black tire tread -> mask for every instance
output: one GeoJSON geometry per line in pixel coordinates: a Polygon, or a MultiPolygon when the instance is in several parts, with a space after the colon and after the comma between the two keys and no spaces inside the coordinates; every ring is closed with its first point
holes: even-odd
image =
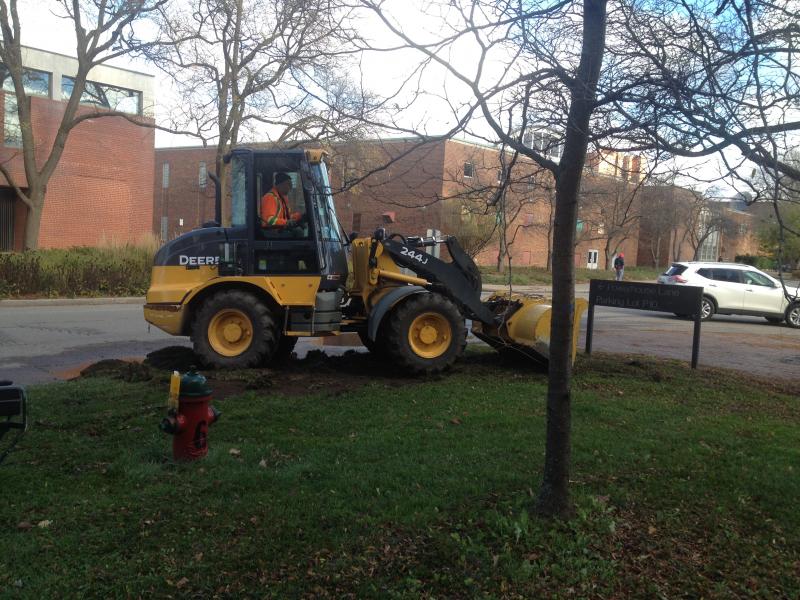
{"type": "Polygon", "coordinates": [[[800,306],[800,302],[791,302],[787,308],[785,314],[785,321],[788,326],[792,328],[800,328],[800,323],[796,324],[792,323],[789,317],[789,313],[794,309],[800,306]]]}
{"type": "Polygon", "coordinates": [[[290,358],[299,339],[297,336],[289,336],[281,334],[278,340],[275,351],[272,357],[267,359],[267,363],[284,362],[290,358]]]}
{"type": "Polygon", "coordinates": [[[265,361],[271,359],[277,348],[277,326],[272,314],[268,307],[255,295],[241,290],[226,290],[215,294],[206,299],[196,314],[192,329],[192,339],[194,351],[202,360],[206,366],[221,369],[236,369],[257,367],[265,361]],[[208,325],[215,314],[224,308],[236,308],[248,315],[252,323],[254,331],[253,340],[249,348],[240,356],[228,357],[219,355],[211,346],[207,336],[208,325]]]}

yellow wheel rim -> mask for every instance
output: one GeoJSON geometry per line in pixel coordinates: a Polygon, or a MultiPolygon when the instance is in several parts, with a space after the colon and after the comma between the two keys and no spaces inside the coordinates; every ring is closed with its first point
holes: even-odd
{"type": "Polygon", "coordinates": [[[218,354],[229,357],[240,356],[250,347],[253,337],[253,328],[251,320],[244,312],[236,309],[223,309],[214,316],[208,326],[208,337],[210,345],[218,354]]]}
{"type": "Polygon", "coordinates": [[[441,313],[427,312],[416,317],[411,324],[408,334],[409,343],[413,352],[420,357],[430,359],[438,357],[445,353],[452,343],[452,329],[448,320],[441,313]]]}

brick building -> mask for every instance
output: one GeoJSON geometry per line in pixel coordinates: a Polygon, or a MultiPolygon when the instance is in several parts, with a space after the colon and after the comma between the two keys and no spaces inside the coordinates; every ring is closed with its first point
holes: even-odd
{"type": "MultiPolygon", "coordinates": [[[[154,129],[141,127],[121,117],[104,117],[85,120],[70,133],[61,159],[48,185],[39,238],[39,247],[67,247],[79,245],[96,245],[104,242],[133,243],[150,234],[152,227],[152,197],[154,129]]],[[[31,105],[32,123],[38,157],[47,157],[63,115],[65,102],[71,93],[78,62],[74,58],[30,48],[23,48],[24,81],[31,105]]],[[[148,122],[153,123],[153,77],[129,70],[99,65],[90,72],[81,102],[86,106],[80,110],[114,109],[138,116],[148,122]]],[[[0,65],[2,96],[0,100],[3,128],[0,159],[23,190],[26,184],[21,154],[21,136],[13,85],[4,66],[0,65]]],[[[0,250],[22,250],[28,209],[4,179],[0,179],[0,250]]]]}
{"type": "MultiPolygon", "coordinates": [[[[371,140],[334,146],[330,151],[330,170],[332,185],[341,192],[335,193],[337,212],[345,230],[367,233],[380,226],[409,235],[424,235],[431,229],[456,235],[468,251],[473,250],[479,264],[496,265],[502,243],[514,266],[547,266],[552,237],[553,189],[551,177],[528,159],[518,159],[511,170],[503,201],[506,211],[498,211],[493,201],[508,170],[508,157],[493,147],[453,140],[423,144],[411,139],[371,140]],[[504,242],[499,234],[501,224],[506,224],[504,242]]],[[[154,186],[153,231],[163,239],[173,238],[213,217],[214,188],[206,173],[214,164],[214,148],[157,148],[154,186]]],[[[605,236],[602,222],[594,218],[579,222],[579,241],[575,253],[575,266],[606,268],[598,243],[598,232],[605,236]]],[[[624,181],[630,189],[640,176],[631,162],[613,167],[615,157],[606,156],[587,169],[587,188],[596,188],[609,179],[624,181]],[[609,168],[616,169],[616,175],[607,174],[609,168]]],[[[638,233],[633,227],[619,247],[634,257],[638,233]]]]}
{"type": "Polygon", "coordinates": [[[709,201],[696,191],[671,185],[644,186],[641,191],[641,201],[648,209],[642,212],[640,225],[637,264],[650,266],[665,267],[673,261],[682,260],[722,261],[734,262],[739,255],[757,255],[759,248],[756,232],[757,221],[753,213],[741,209],[735,202],[709,201]]]}

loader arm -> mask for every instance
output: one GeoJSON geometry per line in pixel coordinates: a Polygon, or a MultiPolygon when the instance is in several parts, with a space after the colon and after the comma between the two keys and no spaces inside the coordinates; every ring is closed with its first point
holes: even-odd
{"type": "Polygon", "coordinates": [[[497,319],[491,310],[481,302],[481,284],[480,273],[472,260],[462,249],[454,237],[448,237],[445,243],[454,262],[449,263],[423,252],[421,247],[426,244],[417,238],[402,241],[391,238],[382,240],[384,249],[398,265],[410,269],[436,286],[437,290],[455,302],[468,318],[479,321],[487,325],[496,325],[497,319]]]}

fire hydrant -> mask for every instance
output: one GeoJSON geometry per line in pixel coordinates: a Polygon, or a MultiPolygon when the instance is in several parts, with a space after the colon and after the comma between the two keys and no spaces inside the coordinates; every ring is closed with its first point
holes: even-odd
{"type": "Polygon", "coordinates": [[[206,378],[192,368],[181,377],[177,371],[173,373],[170,390],[170,400],[168,414],[160,423],[159,428],[166,433],[173,435],[173,458],[178,461],[192,461],[206,456],[208,449],[207,441],[209,425],[217,421],[221,413],[209,404],[211,400],[211,390],[207,383],[206,378]]]}

